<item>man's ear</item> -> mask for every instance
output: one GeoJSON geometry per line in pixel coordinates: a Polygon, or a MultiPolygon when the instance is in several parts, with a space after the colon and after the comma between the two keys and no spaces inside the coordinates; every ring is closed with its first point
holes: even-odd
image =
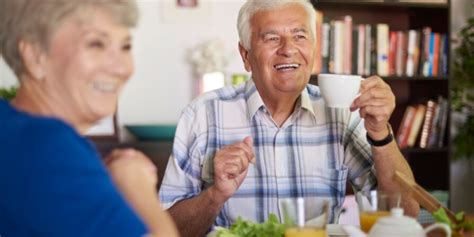
{"type": "Polygon", "coordinates": [[[238,47],[239,45],[239,51],[244,64],[244,66],[247,72],[251,72],[252,71],[250,63],[248,57],[249,53],[247,49],[246,50],[240,42],[239,41],[238,47]]]}
{"type": "Polygon", "coordinates": [[[24,73],[29,75],[35,79],[41,80],[45,78],[45,58],[45,54],[41,47],[37,44],[35,44],[22,40],[18,44],[20,56],[23,62],[24,66],[24,73]]]}

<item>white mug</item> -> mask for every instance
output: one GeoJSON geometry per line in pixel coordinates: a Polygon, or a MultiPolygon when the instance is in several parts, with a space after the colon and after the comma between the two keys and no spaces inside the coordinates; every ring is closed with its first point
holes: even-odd
{"type": "Polygon", "coordinates": [[[357,75],[348,75],[326,74],[318,74],[318,85],[323,98],[327,107],[336,108],[349,108],[352,103],[359,93],[360,85],[363,78],[357,75]]]}

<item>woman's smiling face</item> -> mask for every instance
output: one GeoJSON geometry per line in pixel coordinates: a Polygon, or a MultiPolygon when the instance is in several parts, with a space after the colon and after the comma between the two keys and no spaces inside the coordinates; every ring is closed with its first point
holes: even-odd
{"type": "Polygon", "coordinates": [[[114,113],[117,106],[118,96],[124,84],[130,77],[133,71],[133,61],[131,53],[131,37],[128,27],[123,26],[115,21],[105,11],[91,9],[82,10],[66,19],[58,26],[49,42],[49,48],[45,56],[45,76],[43,86],[46,93],[50,94],[54,103],[66,113],[75,117],[73,123],[93,123],[98,120],[114,113]]]}

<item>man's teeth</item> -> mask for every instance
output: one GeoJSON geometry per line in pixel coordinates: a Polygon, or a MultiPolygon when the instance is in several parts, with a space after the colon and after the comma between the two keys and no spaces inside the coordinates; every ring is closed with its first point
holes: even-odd
{"type": "Polygon", "coordinates": [[[275,65],[275,69],[279,70],[283,70],[296,69],[301,65],[298,64],[278,64],[280,65],[275,65]]]}
{"type": "Polygon", "coordinates": [[[111,83],[99,82],[95,82],[93,85],[95,89],[100,90],[98,91],[109,93],[116,92],[118,88],[118,84],[116,83],[111,83]]]}

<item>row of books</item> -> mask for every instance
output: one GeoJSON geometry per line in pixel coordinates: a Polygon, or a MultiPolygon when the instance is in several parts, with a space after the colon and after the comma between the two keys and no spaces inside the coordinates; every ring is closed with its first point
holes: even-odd
{"type": "Polygon", "coordinates": [[[432,31],[431,27],[424,27],[418,30],[398,31],[391,30],[388,24],[382,23],[374,25],[366,24],[353,24],[352,16],[346,15],[340,19],[325,21],[323,12],[317,11],[316,31],[317,33],[315,59],[315,64],[313,70],[313,74],[324,73],[370,75],[376,74],[380,76],[405,76],[410,77],[417,76],[432,77],[448,75],[448,68],[449,64],[448,57],[449,44],[447,35],[432,31]]]}
{"type": "Polygon", "coordinates": [[[428,102],[424,104],[416,104],[407,106],[396,135],[397,142],[400,148],[409,148],[413,147],[428,148],[442,148],[444,145],[444,138],[446,130],[447,118],[449,112],[448,109],[448,101],[440,95],[437,100],[428,100],[428,102]]]}

